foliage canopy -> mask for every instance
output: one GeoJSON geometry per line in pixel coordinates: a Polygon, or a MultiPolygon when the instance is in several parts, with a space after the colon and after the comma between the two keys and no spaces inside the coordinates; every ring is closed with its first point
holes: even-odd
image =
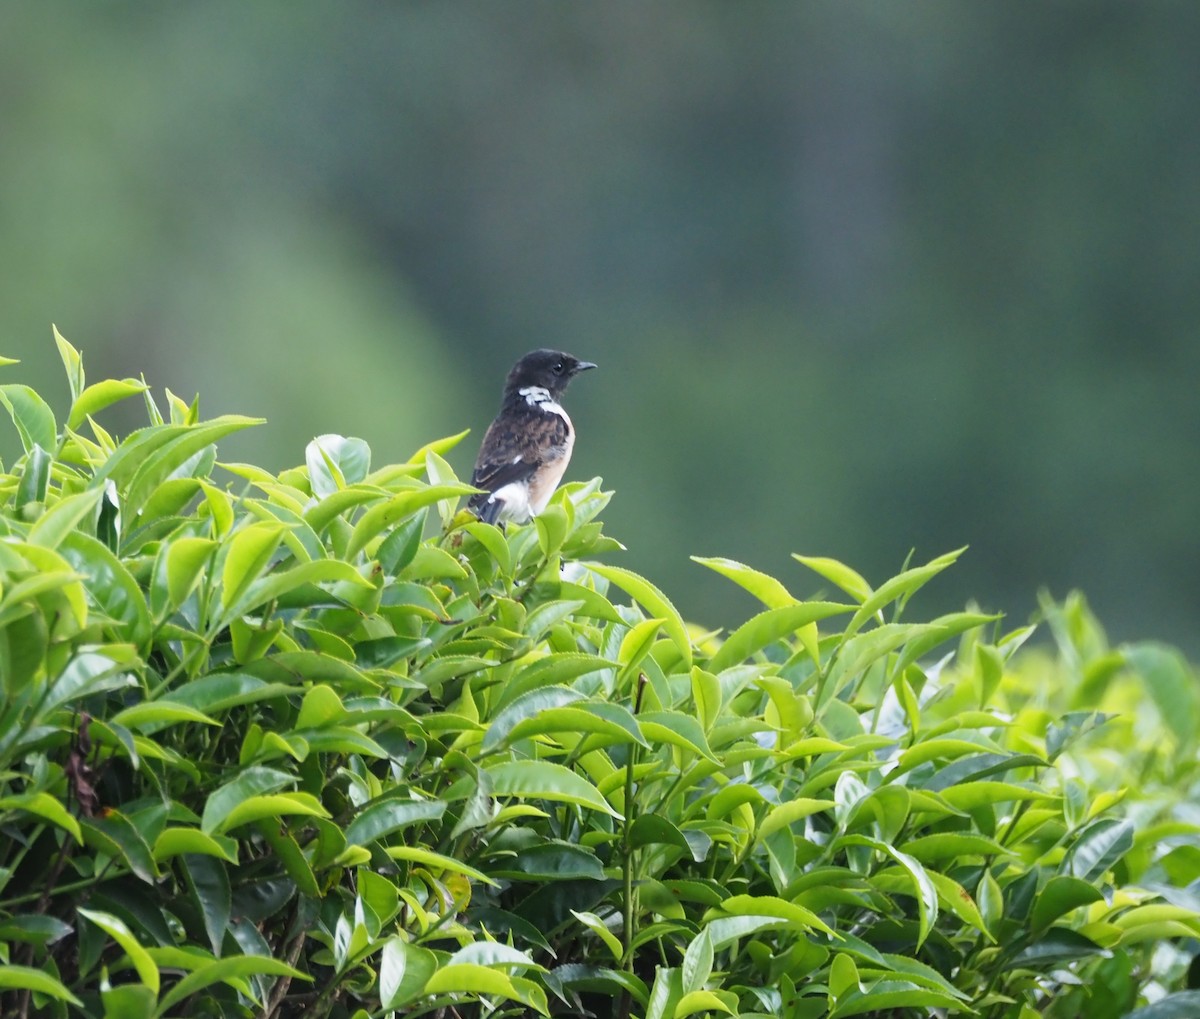
{"type": "Polygon", "coordinates": [[[1060,654],[1020,651],[1031,632],[970,610],[909,623],[908,600],[958,557],[951,552],[875,586],[841,562],[796,556],[832,593],[801,600],[779,580],[728,559],[696,560],[753,594],[763,609],[724,636],[695,632],[650,580],[596,558],[619,549],[598,518],[609,497],[597,481],[565,486],[533,525],[503,531],[455,511],[464,486],[442,457],[461,435],[424,446],[406,463],[374,467],[365,441],[326,434],[309,444],[304,465],[275,475],[248,464],[217,463],[216,441],[256,421],[234,415],[209,420],[168,392],[166,417],[139,380],[86,381],[78,352],[58,336],[73,401],[63,422],[32,388],[0,386],[25,452],[0,479],[0,996],[7,1015],[163,1016],[624,1015],[663,1019],[703,1014],[799,1019],[970,1014],[1008,1019],[1196,1015],[1200,992],[1188,989],[1199,933],[1200,826],[1195,823],[1200,696],[1190,667],[1172,649],[1150,644],[1111,649],[1080,598],[1045,607],[1060,654]],[[151,424],[118,442],[94,419],[108,404],[144,398],[151,424]]]}

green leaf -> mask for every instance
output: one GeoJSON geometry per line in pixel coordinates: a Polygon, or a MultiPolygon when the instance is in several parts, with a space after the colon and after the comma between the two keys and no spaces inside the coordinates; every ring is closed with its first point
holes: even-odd
{"type": "Polygon", "coordinates": [[[7,408],[20,436],[25,452],[29,453],[36,445],[48,452],[57,449],[57,426],[52,410],[30,386],[17,384],[0,385],[0,402],[7,408]]]}
{"type": "Polygon", "coordinates": [[[409,801],[393,799],[369,805],[357,814],[345,831],[346,845],[365,845],[382,838],[403,827],[422,822],[438,820],[446,810],[446,802],[439,800],[417,800],[409,801]]]}
{"type": "Polygon", "coordinates": [[[157,1001],[157,996],[146,986],[139,984],[124,984],[113,987],[101,987],[101,998],[104,1008],[104,1019],[152,1019],[157,1001]]]}
{"type": "Polygon", "coordinates": [[[681,969],[682,987],[686,995],[702,989],[712,972],[714,957],[714,952],[711,936],[706,928],[692,940],[685,953],[681,969]]]}
{"type": "Polygon", "coordinates": [[[423,865],[441,872],[447,872],[464,875],[472,879],[495,887],[498,883],[482,872],[452,857],[417,846],[391,846],[384,850],[387,856],[394,860],[402,860],[423,865]]]}
{"type": "Polygon", "coordinates": [[[111,936],[126,953],[144,985],[157,995],[160,988],[160,976],[158,967],[125,923],[117,917],[105,912],[77,908],[78,914],[111,936]]]}
{"type": "Polygon", "coordinates": [[[1163,721],[1183,746],[1194,746],[1200,731],[1200,687],[1182,655],[1175,649],[1161,644],[1146,642],[1122,648],[1123,657],[1138,675],[1158,709],[1163,721]]]}
{"type": "Polygon", "coordinates": [[[348,541],[344,555],[346,559],[353,559],[370,541],[384,530],[394,526],[419,510],[434,503],[472,493],[474,489],[468,485],[457,483],[427,486],[402,492],[367,510],[355,525],[348,541]]]}
{"type": "Polygon", "coordinates": [[[937,890],[941,905],[965,922],[980,932],[989,941],[995,940],[990,933],[979,908],[968,892],[958,882],[943,874],[932,870],[926,870],[927,875],[937,890]]]}
{"type": "Polygon", "coordinates": [[[199,967],[180,980],[160,1001],[155,1016],[160,1017],[170,1013],[175,1006],[197,992],[215,983],[227,982],[236,988],[243,977],[255,975],[284,976],[311,982],[311,977],[282,962],[266,956],[241,955],[213,961],[199,967]]]}
{"type": "MultiPolygon", "coordinates": [[[[734,895],[723,900],[719,908],[708,912],[704,918],[714,920],[721,919],[723,914],[746,918],[769,918],[784,921],[787,925],[807,930],[817,930],[836,938],[835,932],[815,913],[797,904],[775,896],[734,895]]],[[[719,947],[714,936],[713,947],[719,947]]]]}
{"type": "Polygon", "coordinates": [[[1132,848],[1134,827],[1131,821],[1108,818],[1095,821],[1080,832],[1064,860],[1064,869],[1072,876],[1088,882],[1098,878],[1113,866],[1132,848]]]}
{"type": "Polygon", "coordinates": [[[587,568],[618,587],[644,607],[651,617],[663,618],[663,629],[675,644],[686,668],[690,670],[692,663],[691,643],[683,620],[678,611],[658,588],[632,571],[596,563],[586,563],[587,568]]]}
{"type": "Polygon", "coordinates": [[[28,543],[50,549],[56,549],[67,536],[90,514],[94,512],[103,494],[103,489],[90,489],[63,498],[49,508],[31,527],[28,536],[28,543]]]}
{"type": "Polygon", "coordinates": [[[178,722],[192,722],[208,725],[222,725],[219,721],[188,705],[164,699],[156,701],[145,701],[125,708],[108,719],[109,724],[118,724],[133,729],[156,728],[178,722]]]}
{"type": "Polygon", "coordinates": [[[716,673],[745,661],[752,655],[778,640],[793,634],[806,625],[834,615],[852,611],[852,606],[826,602],[805,602],[766,611],[755,616],[737,629],[727,638],[707,665],[709,671],[716,673]]]}
{"type": "Polygon", "coordinates": [[[232,897],[229,873],[221,860],[210,855],[203,854],[183,857],[183,866],[191,892],[203,918],[205,930],[214,954],[220,954],[226,931],[229,925],[232,907],[232,897]]]}
{"type": "Polygon", "coordinates": [[[298,815],[314,817],[326,817],[330,816],[317,798],[308,793],[292,792],[251,796],[238,803],[227,815],[216,822],[211,832],[218,834],[250,822],[266,818],[279,818],[291,815],[298,815]]]}
{"type": "Polygon", "coordinates": [[[39,445],[35,444],[26,456],[15,500],[17,508],[21,509],[32,504],[41,504],[46,502],[52,461],[51,455],[39,445]]]}
{"type": "Polygon", "coordinates": [[[235,532],[228,542],[222,570],[221,605],[226,609],[233,605],[245,591],[259,576],[270,561],[282,538],[284,528],[280,524],[254,523],[246,526],[235,532]]]}
{"type": "MultiPolygon", "coordinates": [[[[269,845],[302,895],[317,898],[321,896],[321,887],[314,873],[312,864],[290,832],[277,821],[267,819],[256,823],[255,827],[258,832],[269,845]]],[[[381,881],[386,880],[371,874],[371,878],[381,881]]],[[[365,883],[360,881],[360,893],[365,883]]]]}
{"type": "Polygon", "coordinates": [[[952,996],[909,981],[895,980],[881,980],[868,989],[852,991],[839,1001],[834,1011],[829,1014],[829,1019],[838,1019],[870,1013],[883,1014],[892,1009],[913,1008],[927,1009],[942,1008],[959,1008],[960,1001],[952,996]]]}
{"type": "Polygon", "coordinates": [[[295,777],[284,772],[260,766],[248,767],[234,778],[209,795],[205,806],[201,823],[201,830],[208,835],[214,833],[221,822],[239,805],[253,796],[273,792],[295,782],[295,777]]]}
{"type": "Polygon", "coordinates": [[[68,812],[61,802],[45,792],[38,791],[0,798],[0,813],[10,811],[20,811],[32,814],[49,823],[68,831],[78,843],[82,844],[83,838],[79,824],[75,817],[68,812]]]}
{"type": "Polygon", "coordinates": [[[1034,931],[1042,931],[1056,920],[1077,908],[1104,899],[1101,891],[1088,881],[1067,875],[1059,875],[1051,878],[1043,889],[1035,898],[1031,916],[1031,925],[1034,931]]]}
{"type": "Polygon", "coordinates": [[[602,919],[592,912],[579,912],[571,910],[576,919],[598,936],[608,949],[614,960],[619,961],[624,953],[624,949],[619,939],[615,936],[602,919]]]}
{"type": "Polygon", "coordinates": [[[661,966],[656,968],[655,978],[645,1012],[645,1019],[674,1019],[676,1009],[683,996],[681,973],[678,968],[666,968],[661,966]]]}
{"type": "Polygon", "coordinates": [[[936,558],[923,566],[907,570],[887,581],[865,599],[847,626],[845,632],[847,637],[854,633],[869,619],[891,602],[905,599],[938,574],[954,563],[966,549],[964,547],[936,558]]]}
{"type": "Polygon", "coordinates": [[[1099,945],[1078,932],[1062,928],[1051,928],[1043,937],[1022,949],[1012,960],[1012,966],[1037,970],[1050,970],[1063,964],[1098,955],[1106,956],[1110,954],[1099,945]]]}
{"type": "Polygon", "coordinates": [[[79,531],[75,531],[66,536],[59,546],[59,552],[70,564],[75,571],[87,578],[85,585],[87,592],[107,616],[123,626],[122,638],[138,647],[150,636],[152,621],[142,588],[122,562],[102,542],[79,531]]]}
{"type": "Polygon", "coordinates": [[[600,701],[587,701],[564,707],[546,709],[517,723],[508,735],[514,741],[536,735],[555,733],[577,735],[581,733],[597,734],[617,743],[634,743],[647,748],[651,747],[635,718],[628,710],[619,704],[600,701]]]}
{"type": "Polygon", "coordinates": [[[194,588],[217,546],[217,542],[207,538],[184,536],[171,541],[166,551],[166,569],[168,596],[172,607],[180,607],[194,588]]]}
{"type": "Polygon", "coordinates": [[[393,1010],[418,997],[438,966],[438,958],[429,950],[415,945],[399,937],[393,937],[384,944],[379,967],[379,991],[381,1006],[386,1010],[393,1010]]]}
{"type": "Polygon", "coordinates": [[[349,486],[360,483],[366,478],[370,464],[370,449],[366,442],[357,438],[349,438],[334,434],[326,434],[317,437],[309,443],[306,449],[306,462],[313,493],[318,499],[349,486]]]}
{"type": "Polygon", "coordinates": [[[0,988],[35,991],[82,1008],[84,1003],[73,994],[58,980],[42,970],[19,965],[6,964],[0,967],[0,988]]]}
{"type": "Polygon", "coordinates": [[[1200,991],[1191,990],[1169,994],[1153,1003],[1128,1013],[1124,1019],[1191,1019],[1200,1013],[1200,991]]]}
{"type": "Polygon", "coordinates": [[[190,461],[192,457],[226,435],[263,422],[261,420],[233,415],[226,415],[195,426],[167,425],[142,430],[127,438],[92,481],[94,485],[110,477],[124,493],[124,511],[131,519],[137,516],[158,487],[190,461]]]}
{"type": "Polygon", "coordinates": [[[694,990],[683,994],[675,1008],[674,1015],[675,1019],[681,1019],[699,1012],[721,1011],[731,1015],[737,1015],[736,1010],[716,992],[704,990],[694,990]]]}
{"type": "Polygon", "coordinates": [[[955,832],[945,832],[921,837],[904,843],[899,847],[901,851],[909,854],[922,863],[976,856],[994,856],[1011,855],[1011,851],[996,841],[985,836],[955,832]]]}
{"type": "Polygon", "coordinates": [[[197,679],[173,690],[172,699],[176,702],[190,705],[207,713],[218,713],[240,705],[284,697],[295,692],[294,687],[288,684],[266,682],[256,677],[239,673],[219,673],[197,679]]]}
{"type": "Polygon", "coordinates": [[[814,814],[832,809],[836,806],[833,801],[809,798],[798,798],[778,805],[770,809],[759,826],[755,836],[760,841],[777,831],[814,814]]]}
{"type": "Polygon", "coordinates": [[[598,656],[570,653],[560,653],[545,656],[534,661],[517,672],[500,693],[498,706],[504,708],[513,703],[521,696],[535,689],[555,684],[561,684],[587,674],[617,667],[615,662],[598,656]]]}
{"type": "Polygon", "coordinates": [[[630,845],[636,849],[646,845],[659,844],[671,845],[681,849],[691,855],[691,846],[684,833],[673,823],[660,815],[648,813],[637,817],[629,829],[630,845]]]}
{"type": "Polygon", "coordinates": [[[144,393],[148,388],[145,383],[133,379],[117,380],[108,379],[87,387],[74,399],[67,424],[70,429],[77,429],[92,415],[109,406],[126,398],[144,393]]]}
{"type": "Polygon", "coordinates": [[[142,834],[127,816],[109,807],[102,814],[89,818],[83,818],[80,823],[85,843],[109,855],[123,860],[132,872],[144,882],[153,884],[160,875],[148,844],[142,834]]]}
{"type": "Polygon", "coordinates": [[[153,857],[157,863],[182,854],[215,856],[235,865],[238,861],[236,840],[220,836],[212,836],[194,828],[177,827],[164,829],[157,837],[152,848],[153,857]]]}
{"type": "Polygon", "coordinates": [[[859,845],[869,847],[890,857],[909,874],[918,908],[918,923],[919,931],[917,947],[921,946],[936,922],[938,914],[938,903],[937,890],[920,862],[885,842],[859,835],[849,835],[838,840],[839,845],[859,845]]]}
{"type": "MultiPolygon", "coordinates": [[[[52,324],[52,332],[66,373],[72,400],[77,399],[85,384],[85,375],[79,351],[62,336],[56,326],[52,324]]],[[[19,363],[5,358],[0,359],[0,363],[19,363]]]]}
{"type": "Polygon", "coordinates": [[[696,718],[676,711],[646,711],[637,716],[638,723],[645,738],[653,743],[666,743],[679,747],[713,762],[718,763],[717,759],[710,748],[702,726],[696,718]]]}
{"type": "Polygon", "coordinates": [[[769,609],[781,608],[798,602],[777,579],[734,560],[719,557],[709,558],[690,556],[692,560],[732,580],[759,600],[769,609]]]}
{"type": "Polygon", "coordinates": [[[427,981],[423,991],[427,995],[446,993],[463,993],[500,996],[522,1002],[544,1015],[549,1015],[544,992],[531,982],[510,977],[501,971],[473,964],[448,964],[437,969],[427,981]]]}
{"type": "Polygon", "coordinates": [[[791,557],[811,569],[840,588],[860,603],[864,602],[873,592],[871,587],[863,577],[851,568],[833,559],[822,557],[803,556],[794,553],[791,557]]]}
{"type": "Polygon", "coordinates": [[[517,698],[493,718],[480,744],[481,752],[486,753],[506,742],[514,728],[523,722],[537,720],[543,712],[586,699],[582,693],[565,687],[557,686],[546,686],[531,691],[517,698]]]}
{"type": "Polygon", "coordinates": [[[489,870],[494,877],[522,880],[552,881],[585,880],[603,881],[606,875],[600,861],[592,851],[583,847],[560,842],[549,842],[519,851],[514,859],[500,861],[489,870]]]}
{"type": "Polygon", "coordinates": [[[571,803],[597,810],[615,817],[620,817],[591,783],[566,767],[551,762],[526,760],[505,762],[485,767],[493,785],[493,794],[498,797],[509,796],[524,798],[537,798],[571,803]]]}

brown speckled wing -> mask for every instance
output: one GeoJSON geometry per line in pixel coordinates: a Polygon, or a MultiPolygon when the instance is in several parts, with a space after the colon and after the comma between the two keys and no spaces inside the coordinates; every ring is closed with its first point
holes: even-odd
{"type": "MultiPolygon", "coordinates": [[[[560,460],[568,446],[570,427],[561,415],[531,407],[508,407],[490,426],[484,438],[471,480],[472,485],[491,493],[510,483],[530,479],[543,465],[560,460]]],[[[467,505],[477,512],[487,502],[487,495],[475,495],[467,505]]]]}

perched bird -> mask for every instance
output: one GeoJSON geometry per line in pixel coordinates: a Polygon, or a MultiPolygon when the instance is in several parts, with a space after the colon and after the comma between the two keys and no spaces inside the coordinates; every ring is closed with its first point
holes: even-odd
{"type": "Polygon", "coordinates": [[[470,483],[484,491],[472,497],[467,506],[487,523],[526,522],[544,509],[563,476],[570,459],[575,439],[573,424],[559,401],[574,375],[597,366],[560,351],[541,349],[526,354],[516,363],[507,376],[501,410],[485,434],[470,483]]]}

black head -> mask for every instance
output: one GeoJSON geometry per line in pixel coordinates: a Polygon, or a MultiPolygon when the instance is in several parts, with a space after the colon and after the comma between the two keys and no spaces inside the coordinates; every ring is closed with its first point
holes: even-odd
{"type": "Polygon", "coordinates": [[[509,373],[506,382],[505,394],[513,394],[525,387],[542,387],[556,398],[564,392],[572,378],[580,372],[596,367],[594,363],[582,361],[564,352],[547,349],[540,349],[528,353],[517,362],[509,373]]]}

